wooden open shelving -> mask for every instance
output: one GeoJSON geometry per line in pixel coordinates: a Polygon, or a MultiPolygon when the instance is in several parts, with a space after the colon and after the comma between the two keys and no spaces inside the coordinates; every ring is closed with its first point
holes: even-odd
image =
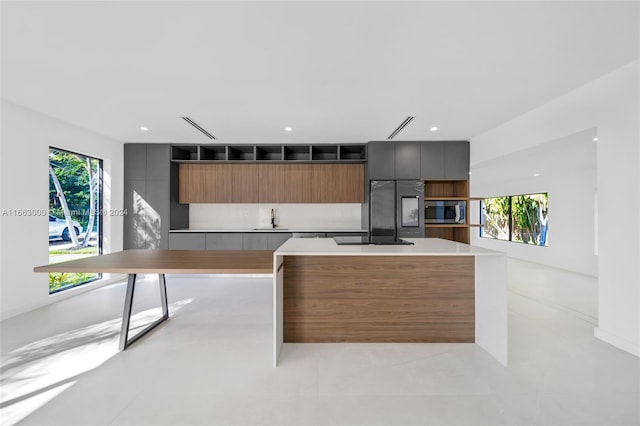
{"type": "Polygon", "coordinates": [[[425,199],[427,198],[441,200],[455,199],[457,198],[465,200],[469,200],[468,180],[462,180],[458,181],[425,181],[425,189],[424,193],[425,199]]]}
{"type": "Polygon", "coordinates": [[[469,201],[469,180],[459,180],[455,181],[425,181],[424,201],[465,201],[465,224],[449,223],[425,223],[424,225],[426,238],[440,238],[468,244],[470,241],[468,217],[469,201]]]}

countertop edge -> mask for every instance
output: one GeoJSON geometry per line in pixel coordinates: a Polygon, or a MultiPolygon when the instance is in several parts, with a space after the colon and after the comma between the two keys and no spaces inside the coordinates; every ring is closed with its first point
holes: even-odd
{"type": "Polygon", "coordinates": [[[338,245],[330,238],[319,238],[311,239],[291,238],[274,252],[274,256],[467,256],[494,257],[507,256],[504,252],[484,248],[436,238],[404,238],[408,241],[414,242],[414,245],[338,245]]]}
{"type": "Polygon", "coordinates": [[[441,256],[474,256],[472,257],[481,256],[481,257],[488,256],[506,256],[506,253],[496,252],[494,253],[478,252],[399,252],[379,251],[381,252],[303,252],[289,252],[276,250],[273,255],[284,256],[441,256]]]}

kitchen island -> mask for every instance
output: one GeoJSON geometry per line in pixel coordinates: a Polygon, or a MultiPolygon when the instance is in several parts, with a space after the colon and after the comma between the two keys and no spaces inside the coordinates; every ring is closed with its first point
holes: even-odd
{"type": "Polygon", "coordinates": [[[508,361],[507,338],[507,284],[506,257],[503,253],[441,239],[423,238],[406,238],[414,245],[337,245],[332,238],[303,239],[291,238],[274,252],[274,366],[277,366],[283,343],[330,342],[411,342],[434,343],[476,343],[505,366],[508,361]]]}

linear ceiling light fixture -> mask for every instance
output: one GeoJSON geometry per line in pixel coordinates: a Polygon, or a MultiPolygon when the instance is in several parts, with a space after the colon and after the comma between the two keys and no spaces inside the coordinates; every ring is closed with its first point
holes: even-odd
{"type": "Polygon", "coordinates": [[[203,128],[195,122],[189,117],[180,117],[196,129],[211,139],[216,139],[216,137],[203,128]]]}
{"type": "Polygon", "coordinates": [[[414,118],[414,116],[408,116],[389,136],[387,139],[392,139],[411,122],[414,118]]]}

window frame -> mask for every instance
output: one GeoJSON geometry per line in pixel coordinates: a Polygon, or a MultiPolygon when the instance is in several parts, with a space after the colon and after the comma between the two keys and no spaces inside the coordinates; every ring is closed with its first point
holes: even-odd
{"type": "MultiPolygon", "coordinates": [[[[103,253],[103,231],[104,223],[103,219],[104,193],[104,160],[100,158],[63,148],[50,145],[48,153],[51,154],[51,151],[56,151],[84,157],[98,161],[98,174],[99,184],[97,210],[94,220],[95,220],[98,228],[97,243],[97,256],[101,256],[103,253]]],[[[98,272],[96,277],[81,283],[71,284],[52,291],[49,286],[49,295],[51,296],[67,290],[88,284],[94,282],[103,278],[103,274],[98,272]]],[[[50,215],[50,211],[47,216],[48,218],[50,215]]],[[[51,163],[49,159],[49,166],[51,163]]]]}
{"type": "Polygon", "coordinates": [[[490,197],[486,197],[479,200],[480,201],[479,216],[480,216],[479,237],[489,240],[501,241],[522,244],[529,246],[545,247],[549,247],[547,240],[548,236],[545,239],[545,245],[535,244],[530,244],[523,241],[517,241],[513,240],[513,199],[517,197],[539,195],[545,195],[547,200],[547,211],[548,209],[548,192],[537,192],[535,193],[525,193],[490,197]],[[492,238],[484,235],[484,226],[485,222],[483,213],[485,200],[490,199],[494,199],[497,198],[508,198],[508,239],[492,238]]]}

